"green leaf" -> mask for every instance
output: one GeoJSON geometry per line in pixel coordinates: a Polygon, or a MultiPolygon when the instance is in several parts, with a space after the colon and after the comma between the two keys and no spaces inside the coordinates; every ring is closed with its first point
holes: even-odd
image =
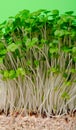
{"type": "Polygon", "coordinates": [[[32,48],[35,44],[36,43],[38,42],[38,39],[36,38],[31,39],[33,40],[27,39],[26,45],[28,48],[32,48]]]}
{"type": "Polygon", "coordinates": [[[63,30],[57,30],[54,32],[55,36],[60,37],[64,36],[65,35],[65,31],[63,30]]]}
{"type": "Polygon", "coordinates": [[[58,16],[59,14],[59,10],[52,10],[53,17],[54,16],[58,16]]]}
{"type": "Polygon", "coordinates": [[[26,63],[27,66],[30,66],[31,65],[31,61],[29,59],[26,63]]]}
{"type": "Polygon", "coordinates": [[[76,69],[72,69],[74,68],[70,69],[71,74],[72,73],[76,73],[76,69]]]}
{"type": "Polygon", "coordinates": [[[61,20],[62,20],[64,24],[68,22],[68,18],[65,14],[61,16],[61,20]]]}
{"type": "Polygon", "coordinates": [[[72,51],[72,49],[67,46],[64,46],[61,48],[63,52],[68,53],[72,51]]]}
{"type": "Polygon", "coordinates": [[[67,78],[68,76],[68,74],[64,72],[63,75],[64,78],[67,78]]]}
{"type": "Polygon", "coordinates": [[[64,12],[66,13],[64,14],[71,15],[75,12],[71,11],[67,11],[68,12],[64,12]]]}
{"type": "Polygon", "coordinates": [[[31,40],[32,39],[28,38],[25,44],[26,44],[27,47],[30,47],[31,40]]]}
{"type": "Polygon", "coordinates": [[[18,17],[14,19],[16,20],[13,22],[13,29],[14,29],[21,26],[21,19],[18,17]]]}
{"type": "Polygon", "coordinates": [[[76,54],[76,47],[73,47],[72,49],[72,53],[76,54]]]}
{"type": "Polygon", "coordinates": [[[3,62],[3,57],[0,57],[0,64],[4,63],[3,62]]]}
{"type": "Polygon", "coordinates": [[[17,48],[18,50],[18,45],[17,45],[14,43],[10,44],[7,48],[8,53],[9,51],[12,52],[14,52],[17,48]]]}
{"type": "Polygon", "coordinates": [[[39,61],[38,60],[34,60],[34,64],[37,68],[39,65],[39,61]]]}
{"type": "Polygon", "coordinates": [[[0,42],[0,50],[3,49],[4,49],[4,44],[0,42]]]}
{"type": "Polygon", "coordinates": [[[8,52],[6,51],[8,50],[4,49],[0,51],[0,55],[4,55],[8,52]]]}
{"type": "Polygon", "coordinates": [[[34,37],[33,39],[32,37],[32,44],[34,44],[38,42],[38,38],[34,37]]]}
{"type": "Polygon", "coordinates": [[[5,70],[3,76],[4,80],[5,79],[9,78],[9,74],[8,70],[5,70]]]}
{"type": "Polygon", "coordinates": [[[49,54],[57,53],[58,52],[58,48],[53,47],[51,48],[50,48],[49,52],[51,53],[49,54]]]}
{"type": "Polygon", "coordinates": [[[22,68],[18,68],[16,71],[16,75],[17,77],[20,76],[24,76],[25,74],[25,70],[22,68]]]}
{"type": "Polygon", "coordinates": [[[63,99],[70,99],[70,95],[66,92],[63,92],[61,96],[63,99]]]}
{"type": "Polygon", "coordinates": [[[15,70],[10,70],[9,73],[9,78],[11,79],[16,78],[16,75],[15,70]]]}
{"type": "Polygon", "coordinates": [[[66,81],[65,83],[66,87],[68,87],[73,83],[70,81],[66,81]]]}
{"type": "Polygon", "coordinates": [[[70,38],[75,38],[76,36],[76,31],[72,30],[70,36],[72,37],[70,38]]]}
{"type": "Polygon", "coordinates": [[[54,67],[50,67],[52,68],[48,69],[48,73],[53,72],[54,73],[58,73],[59,71],[59,69],[54,67]]]}
{"type": "Polygon", "coordinates": [[[41,39],[41,43],[44,44],[48,42],[44,39],[41,39]]]}
{"type": "Polygon", "coordinates": [[[28,18],[30,11],[29,10],[25,10],[25,9],[21,11],[14,17],[19,18],[20,17],[22,19],[28,18]]]}
{"type": "Polygon", "coordinates": [[[72,22],[72,26],[76,27],[76,20],[75,18],[72,22]]]}
{"type": "Polygon", "coordinates": [[[76,62],[76,56],[73,56],[73,61],[76,62]]]}
{"type": "Polygon", "coordinates": [[[4,22],[0,24],[0,29],[1,29],[5,28],[7,21],[4,21],[4,22]]]}

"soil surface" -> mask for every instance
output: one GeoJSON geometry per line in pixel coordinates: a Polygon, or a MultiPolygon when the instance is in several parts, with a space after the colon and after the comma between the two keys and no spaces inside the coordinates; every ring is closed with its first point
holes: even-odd
{"type": "Polygon", "coordinates": [[[49,117],[51,118],[47,117],[44,117],[44,118],[40,116],[34,116],[36,115],[29,116],[25,116],[17,113],[14,115],[10,115],[6,116],[5,114],[0,115],[0,130],[76,130],[76,116],[72,116],[68,115],[61,116],[49,117]]]}

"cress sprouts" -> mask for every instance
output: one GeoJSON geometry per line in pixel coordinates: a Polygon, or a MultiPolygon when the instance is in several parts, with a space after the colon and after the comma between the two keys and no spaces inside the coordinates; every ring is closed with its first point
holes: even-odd
{"type": "Polygon", "coordinates": [[[23,108],[27,111],[33,111],[44,112],[44,111],[49,115],[52,113],[57,114],[61,114],[67,111],[67,109],[73,110],[76,106],[76,16],[72,14],[74,13],[71,11],[67,12],[62,15],[59,15],[59,11],[57,10],[50,11],[46,10],[41,10],[31,13],[27,10],[24,10],[20,12],[14,17],[10,17],[8,21],[3,22],[0,26],[0,109],[5,109],[3,110],[7,113],[8,109],[11,113],[14,109],[23,109],[23,108]]]}

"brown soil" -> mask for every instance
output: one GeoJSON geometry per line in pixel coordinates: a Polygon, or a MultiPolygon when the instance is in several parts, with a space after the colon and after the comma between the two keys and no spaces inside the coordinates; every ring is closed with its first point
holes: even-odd
{"type": "Polygon", "coordinates": [[[0,115],[0,130],[76,130],[76,116],[65,115],[63,116],[57,116],[49,118],[50,117],[41,118],[43,117],[39,116],[38,117],[33,115],[31,116],[25,116],[17,113],[14,115],[10,115],[6,116],[5,114],[0,115]]]}

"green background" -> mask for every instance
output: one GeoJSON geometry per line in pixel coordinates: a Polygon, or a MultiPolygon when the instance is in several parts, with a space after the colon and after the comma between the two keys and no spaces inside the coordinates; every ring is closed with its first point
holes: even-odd
{"type": "Polygon", "coordinates": [[[56,9],[60,10],[61,13],[65,13],[63,12],[73,10],[76,14],[76,0],[0,0],[0,23],[7,19],[9,16],[13,16],[17,14],[18,12],[19,11],[25,9],[29,9],[31,11],[35,11],[39,9],[50,9],[48,10],[56,9]]]}

